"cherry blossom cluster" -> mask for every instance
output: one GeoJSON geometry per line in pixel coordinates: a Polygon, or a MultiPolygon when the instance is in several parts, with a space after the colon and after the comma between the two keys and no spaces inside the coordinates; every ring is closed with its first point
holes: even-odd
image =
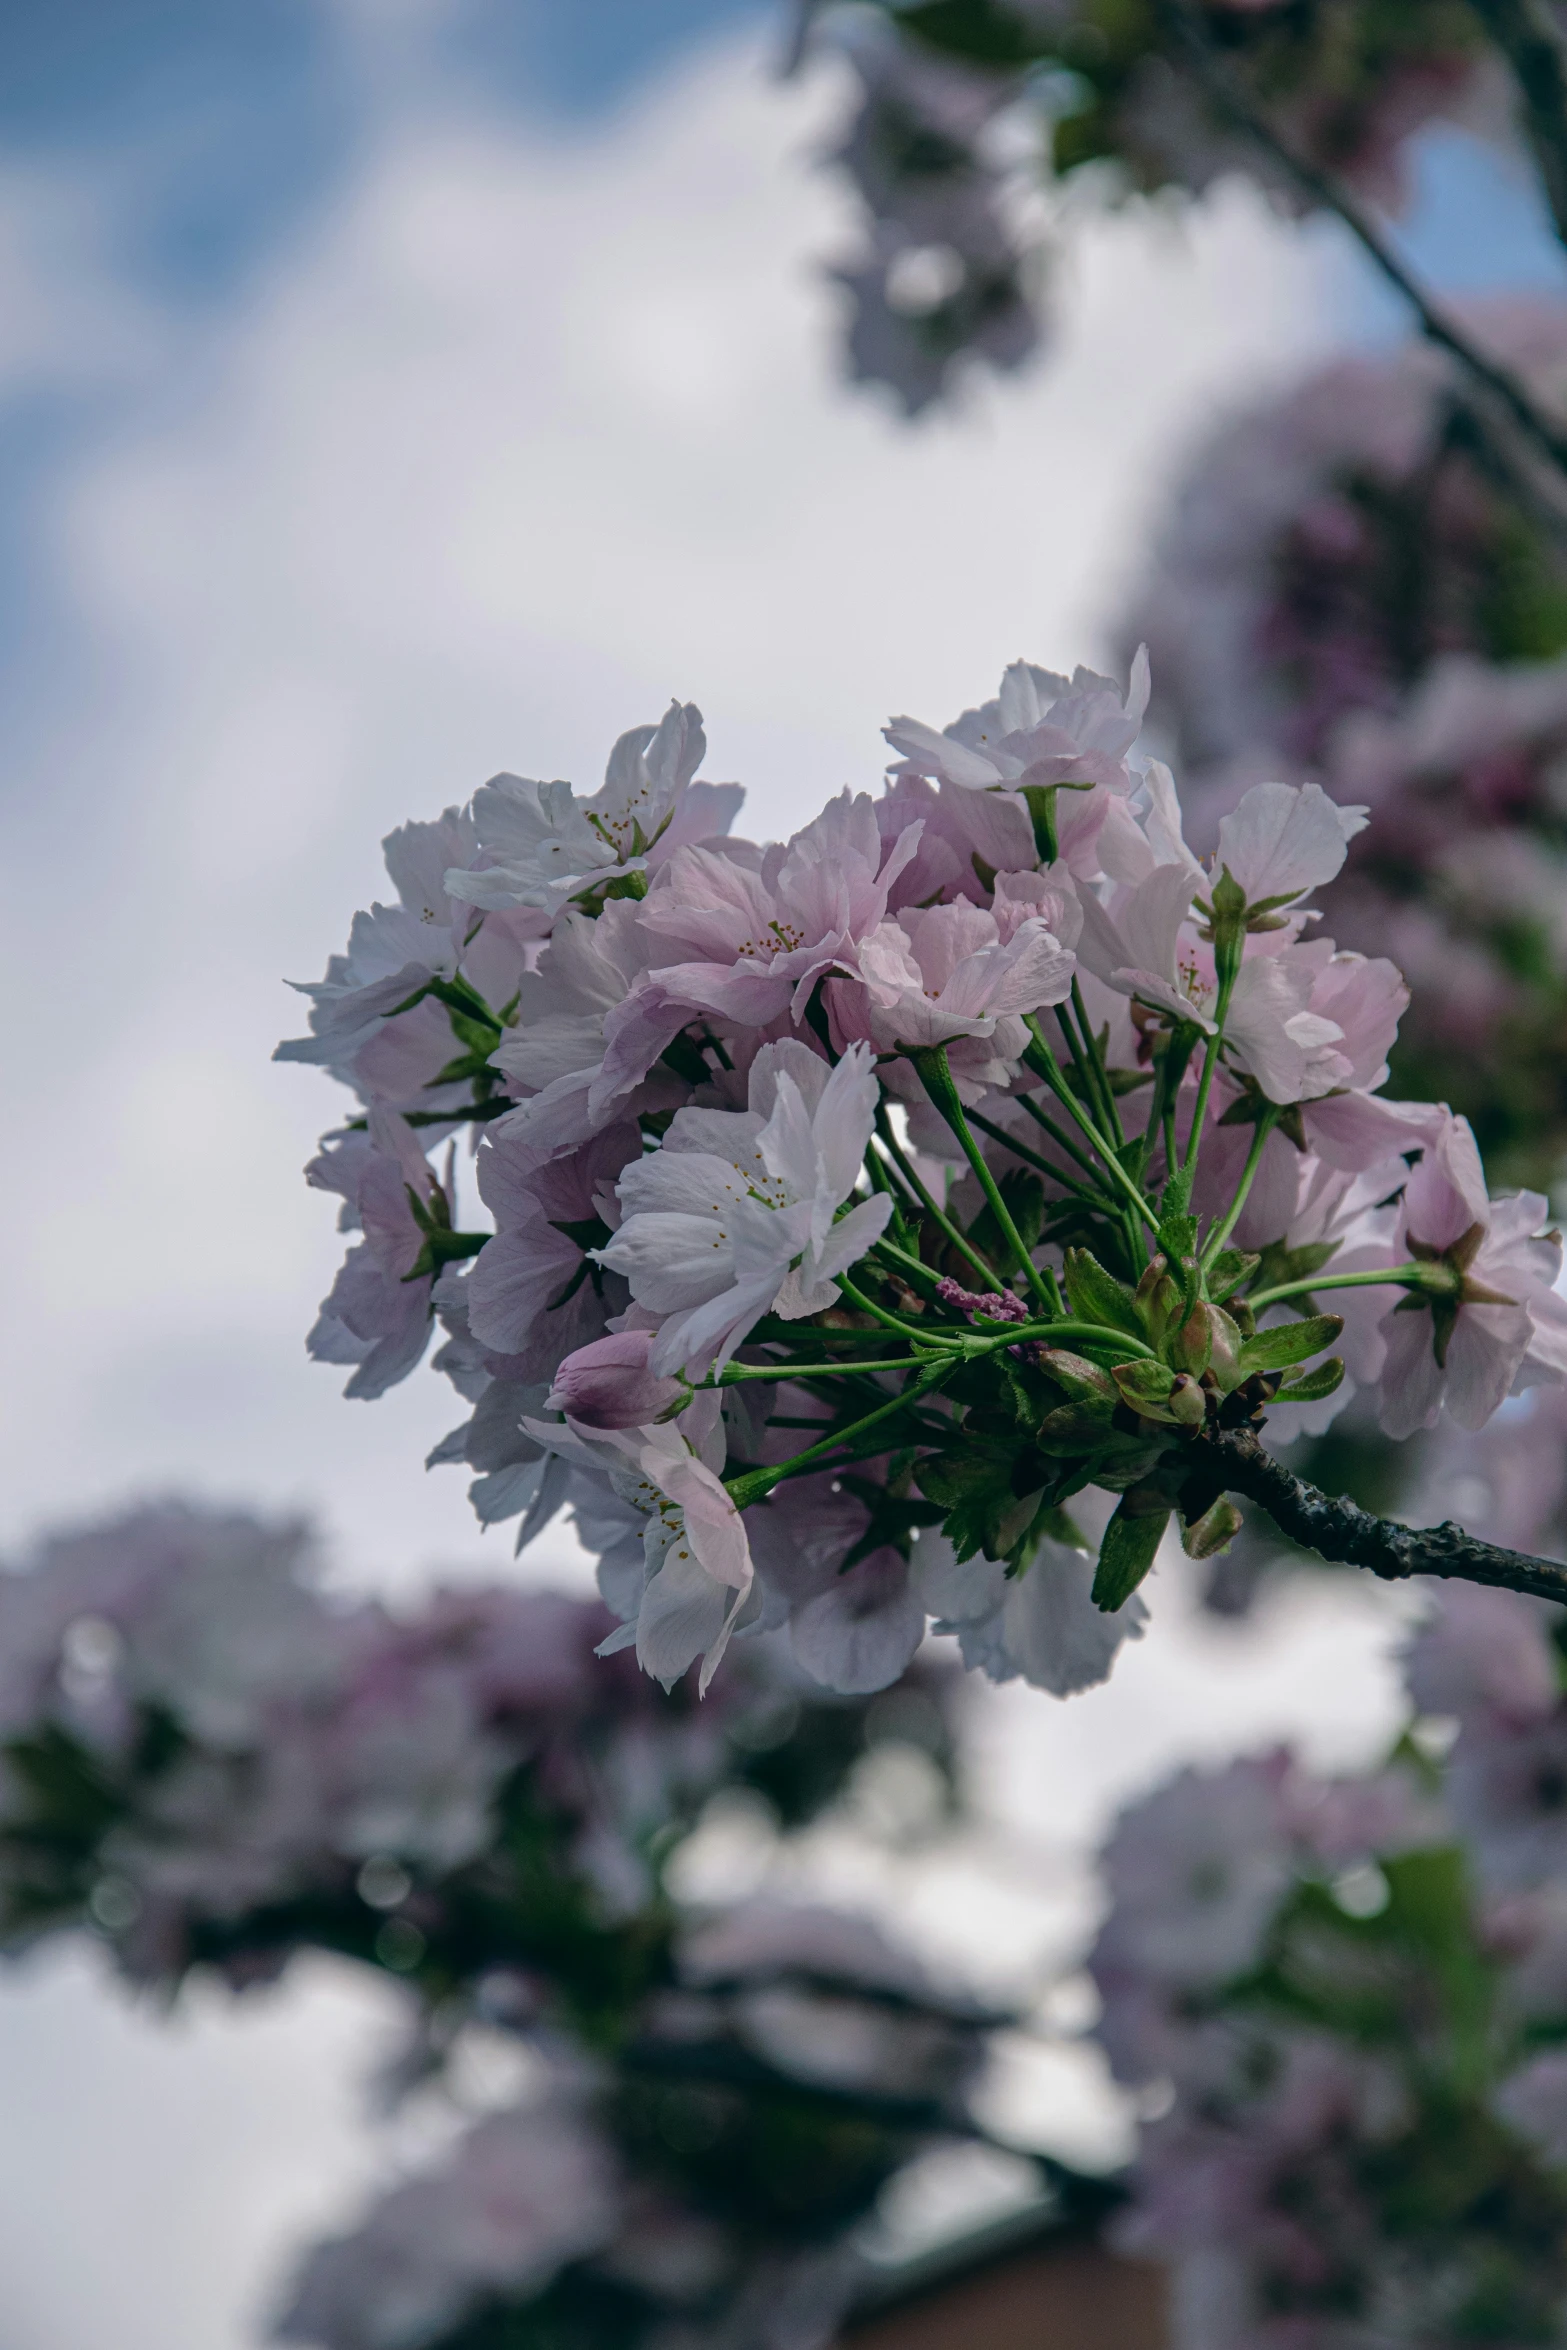
{"type": "Polygon", "coordinates": [[[316,1356],[351,1365],[350,1395],[378,1395],[445,1332],[436,1359],[472,1408],[431,1459],[467,1463],[482,1520],[519,1519],[519,1546],[569,1510],[621,1627],[610,1639],[668,1685],[701,1657],[704,1689],[729,1641],[786,1626],[798,1663],[830,1688],[868,1692],[899,1676],[934,1618],[984,1670],[1065,1693],[1102,1678],[1143,1615],[1135,1595],[1173,1518],[1193,1556],[1220,1550],[1239,1522],[1211,1436],[1277,1409],[1299,1431],[1364,1390],[1390,1433],[1485,1422],[1507,1395],[1567,1372],[1567,1305],[1555,1292],[1561,1246],[1535,1193],[1491,1201],[1469,1126],[1446,1109],[1381,1092],[1407,990],[1390,960],[1336,949],[1305,901],[1337,877],[1367,814],[1310,784],[1258,783],[1223,820],[1207,866],[1188,849],[1171,773],[1137,748],[1149,676],[1140,659],[1130,687],[1013,664],[997,697],[942,730],[902,717],[885,729],[895,759],[879,794],[843,792],[789,841],[758,846],[730,834],[739,788],[698,779],[705,743],[692,706],[620,738],[599,793],[501,776],[435,823],[405,826],[386,846],[399,903],[370,909],[312,994],[312,1034],[280,1049],[328,1068],[361,1105],[308,1169],[357,1236],[309,1341],[316,1356]]]}
{"type": "Polygon", "coordinates": [[[440,1590],[410,1617],[373,1602],[334,1605],[321,1592],[307,1528],[167,1504],[46,1540],[23,1570],[0,1575],[0,1924],[9,1939],[90,1921],[131,1977],[170,1984],[198,1961],[223,1966],[240,1982],[283,1963],[294,1943],[313,1934],[370,1957],[379,1938],[408,1971],[458,1937],[473,1872],[488,1868],[502,1812],[545,1819],[557,1870],[580,1881],[585,1913],[612,1919],[652,1897],[647,1839],[697,1806],[735,1765],[729,1732],[765,1699],[755,1675],[727,1690],[714,1713],[664,1701],[642,1676],[594,1658],[609,1622],[601,1608],[547,1592],[440,1590]]]}
{"type": "MultiPolygon", "coordinates": [[[[611,1620],[600,1605],[545,1591],[439,1590],[408,1614],[325,1596],[305,1527],[169,1503],[49,1539],[0,1581],[0,1943],[15,1951],[57,1932],[90,1932],[129,1979],[172,1996],[192,1970],[215,1971],[237,1990],[273,1979],[296,1952],[327,1950],[381,1969],[409,1994],[409,2033],[384,2088],[436,2101],[448,2153],[302,2261],[278,2316],[283,2337],[331,2350],[420,2350],[504,2319],[548,2339],[640,2345],[678,2324],[694,2350],[812,2350],[831,2339],[861,2270],[846,2238],[909,2156],[976,2129],[967,2101],[998,2017],[934,1980],[867,1917],[799,1902],[682,1909],[665,1877],[709,1798],[743,1789],[789,1829],[831,1804],[875,1739],[862,1704],[815,1699],[772,1643],[700,1707],[593,1653],[611,1620]]],[[[951,1679],[927,1674],[902,1693],[886,1731],[947,1768],[951,1679]]]]}
{"type": "MultiPolygon", "coordinates": [[[[1567,728],[1567,574],[1554,541],[1478,451],[1451,364],[1415,346],[1388,359],[1340,361],[1287,396],[1229,424],[1183,485],[1154,571],[1129,617],[1130,641],[1149,641],[1159,690],[1153,716],[1186,765],[1193,835],[1206,843],[1219,816],[1259,772],[1313,778],[1370,813],[1323,911],[1344,943],[1393,956],[1414,994],[1393,1072],[1401,1091],[1449,1087],[1505,1170],[1535,1181],[1552,1177],[1567,1135],[1556,1056],[1567,1000],[1567,856],[1562,777],[1567,728]]],[[[1558,379],[1567,347],[1567,317],[1558,306],[1512,306],[1486,312],[1487,341],[1542,389],[1558,379]]]]}
{"type": "Polygon", "coordinates": [[[1407,194],[1406,144],[1427,122],[1447,118],[1493,134],[1507,127],[1505,76],[1463,0],[1415,0],[1370,10],[1352,0],[1191,0],[1191,5],[1094,0],[883,0],[871,7],[799,0],[795,54],[830,53],[849,68],[856,92],[849,126],[831,159],[849,175],[865,216],[861,248],[834,272],[852,299],[847,355],[854,378],[888,384],[912,414],[944,396],[961,368],[976,361],[1010,371],[1039,343],[1043,182],[1093,171],[1122,190],[1202,192],[1227,173],[1245,172],[1295,211],[1311,205],[1297,178],[1279,171],[1193,70],[1193,45],[1204,48],[1298,155],[1361,195],[1397,210],[1407,194]]]}
{"type": "Polygon", "coordinates": [[[1458,1584],[1445,1591],[1406,1659],[1415,1728],[1389,1766],[1356,1780],[1322,1781],[1281,1753],[1179,1778],[1123,1816],[1106,1854],[1112,1906],[1091,1963],[1105,2004],[1099,2031],[1117,2076],[1168,2109],[1146,2129],[1123,2242],[1172,2261],[1177,2350],[1284,2350],[1284,2346],[1556,2340],[1567,2304],[1567,1839],[1567,1713],[1562,1696],[1561,1612],[1512,1593],[1458,1584]]]}

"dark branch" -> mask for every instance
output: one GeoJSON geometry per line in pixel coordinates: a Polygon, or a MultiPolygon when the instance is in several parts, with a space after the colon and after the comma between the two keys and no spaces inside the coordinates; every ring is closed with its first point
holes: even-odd
{"type": "Polygon", "coordinates": [[[1179,53],[1185,56],[1194,78],[1213,103],[1264,152],[1292,184],[1316,205],[1338,217],[1413,310],[1426,337],[1455,358],[1489,406],[1502,412],[1524,439],[1559,472],[1567,473],[1567,440],[1539,409],[1516,379],[1473,344],[1453,320],[1441,311],[1374,220],[1335,178],[1295,150],[1273,127],[1225,60],[1216,53],[1188,0],[1158,0],[1159,13],[1179,53]]]}
{"type": "Polygon", "coordinates": [[[1520,92],[1524,125],[1559,239],[1567,245],[1567,49],[1547,7],[1538,0],[1471,0],[1472,7],[1509,63],[1520,92]]]}
{"type": "Polygon", "coordinates": [[[1567,1567],[1493,1545],[1453,1524],[1417,1529],[1371,1515],[1350,1500],[1329,1496],[1295,1476],[1264,1449],[1251,1429],[1214,1431],[1197,1440],[1219,1455],[1226,1486],[1265,1508],[1283,1534],[1331,1562],[1359,1565],[1390,1581],[1420,1574],[1464,1579],[1567,1603],[1567,1567]]]}

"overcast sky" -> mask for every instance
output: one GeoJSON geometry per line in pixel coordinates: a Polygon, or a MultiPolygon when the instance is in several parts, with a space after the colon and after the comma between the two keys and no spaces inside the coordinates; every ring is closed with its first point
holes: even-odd
{"type": "MultiPolygon", "coordinates": [[[[507,1573],[505,1549],[478,1539],[456,1474],[418,1465],[460,1409],[428,1372],[376,1405],[348,1404],[302,1342],[341,1245],[298,1171],[335,1108],[325,1080],[267,1057],[301,1016],[282,979],[314,977],[378,885],[379,836],[466,794],[497,767],[596,785],[612,737],[680,695],[705,709],[713,775],[747,783],[749,832],[787,831],[845,782],[874,787],[891,710],[945,723],[1020,654],[1059,667],[1094,658],[1183,450],[1233,402],[1390,323],[1327,236],[1296,237],[1231,188],[1184,229],[1136,215],[1082,230],[1060,272],[1054,351],[1038,373],[911,432],[834,382],[831,301],[816,266],[845,232],[838,196],[808,168],[836,103],[831,84],[775,85],[773,11],[715,0],[298,3],[282,0],[42,0],[8,14],[0,77],[0,669],[6,1099],[24,1107],[7,1154],[0,1540],[153,1489],[312,1507],[353,1580],[412,1591],[434,1571],[507,1573]]],[[[354,2073],[385,2021],[381,1994],[324,1967],[242,2010],[201,1997],[177,2023],[135,2016],[75,1957],[30,1963],[0,2000],[0,2350],[178,2350],[241,2350],[286,2244],[345,2208],[381,2157],[359,2122],[354,2073]]],[[[1183,1753],[1219,1754],[1287,1730],[1354,1760],[1390,1719],[1387,1610],[1311,1597],[1244,1651],[1183,1621],[1175,1593],[1107,1692],[1068,1707],[1009,1691],[982,1732],[1002,1821],[1062,1853],[1062,1946],[1083,1917],[1077,1852],[1116,1798],[1183,1753]]],[[[1414,238],[1456,289],[1502,248],[1519,283],[1549,266],[1496,169],[1451,151],[1433,168],[1414,238]]],[[[965,1900],[1003,1948],[1025,1949],[1040,1923],[971,1882],[965,1900]]],[[[939,1943],[950,1877],[886,1890],[939,1943]]],[[[581,1574],[564,1538],[543,1565],[581,1574]]]]}

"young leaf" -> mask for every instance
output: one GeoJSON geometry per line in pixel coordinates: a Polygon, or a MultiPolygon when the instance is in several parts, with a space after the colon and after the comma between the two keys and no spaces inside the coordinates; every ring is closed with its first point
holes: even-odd
{"type": "Polygon", "coordinates": [[[1276,1401],[1308,1402],[1323,1399],[1335,1392],[1345,1377],[1345,1366],[1341,1358],[1333,1356],[1316,1365],[1299,1379],[1280,1387],[1276,1401]]]}
{"type": "Polygon", "coordinates": [[[1113,1406],[1116,1400],[1116,1389],[1108,1372],[1097,1364],[1071,1351],[1040,1345],[1037,1358],[1039,1366],[1072,1400],[1092,1404],[1101,1402],[1113,1406]]]}
{"type": "Polygon", "coordinates": [[[1266,1328],[1245,1342],[1240,1351],[1240,1369],[1243,1377],[1259,1372],[1287,1368],[1319,1352],[1339,1337],[1343,1328],[1342,1316],[1321,1315],[1266,1328]]]}
{"type": "Polygon", "coordinates": [[[1166,1342],[1170,1359],[1177,1368],[1198,1378],[1207,1370],[1213,1353],[1213,1326],[1206,1303],[1200,1301],[1186,1321],[1166,1342]]]}
{"type": "Polygon", "coordinates": [[[1197,1239],[1197,1223],[1194,1216],[1184,1213],[1173,1213],[1165,1216],[1159,1227],[1158,1240],[1159,1248],[1165,1255],[1172,1271],[1195,1251],[1197,1239]]]}
{"type": "Polygon", "coordinates": [[[1083,1403],[1069,1403],[1046,1414],[1036,1433],[1036,1442],[1043,1451],[1054,1457],[1068,1457],[1096,1451],[1111,1433],[1111,1417],[1108,1407],[1083,1403]]]}
{"type": "Polygon", "coordinates": [[[1208,1295],[1213,1302],[1222,1303],[1255,1272],[1262,1260],[1258,1254],[1227,1248],[1213,1262],[1208,1275],[1208,1295]]]}
{"type": "Polygon", "coordinates": [[[1142,1412],[1162,1406],[1175,1385],[1176,1375],[1167,1365],[1153,1361],[1141,1359],[1114,1367],[1111,1375],[1122,1399],[1135,1411],[1142,1412]]]}
{"type": "Polygon", "coordinates": [[[1206,1401],[1200,1384],[1188,1374],[1170,1372],[1165,1366],[1143,1360],[1116,1367],[1112,1374],[1124,1401],[1141,1416],[1193,1429],[1201,1425],[1206,1417],[1206,1401]]]}
{"type": "Polygon", "coordinates": [[[1188,1556],[1197,1559],[1205,1559],[1225,1550],[1244,1524],[1241,1513],[1227,1496],[1219,1496],[1199,1518],[1183,1527],[1181,1533],[1182,1545],[1188,1556]]]}
{"type": "Polygon", "coordinates": [[[1094,1604],[1105,1613],[1117,1612],[1137,1589],[1151,1567],[1171,1514],[1165,1505],[1150,1511],[1133,1507],[1131,1494],[1124,1496],[1106,1528],[1102,1541],[1091,1593],[1094,1604]]]}
{"type": "Polygon", "coordinates": [[[1323,1269],[1337,1252],[1340,1244],[1337,1240],[1302,1244],[1292,1249],[1280,1242],[1272,1244],[1262,1252],[1258,1273],[1257,1287],[1263,1289],[1310,1277],[1323,1269]]]}
{"type": "Polygon", "coordinates": [[[1064,1259],[1064,1286],[1073,1314],[1078,1318],[1119,1330],[1140,1339],[1145,1336],[1145,1327],[1132,1292],[1100,1264],[1087,1248],[1067,1248],[1064,1259]]]}

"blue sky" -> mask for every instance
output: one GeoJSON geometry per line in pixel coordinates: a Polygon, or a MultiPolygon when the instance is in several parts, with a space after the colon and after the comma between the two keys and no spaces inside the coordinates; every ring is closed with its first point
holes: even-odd
{"type": "MultiPolygon", "coordinates": [[[[13,0],[0,41],[0,145],[11,152],[127,165],[132,194],[122,219],[121,263],[129,273],[194,297],[218,297],[319,199],[353,154],[360,94],[343,66],[339,21],[323,0],[74,0],[66,7],[13,0]]],[[[427,68],[482,89],[494,103],[562,122],[592,120],[703,38],[766,10],[769,0],[458,0],[422,26],[409,14],[427,68]]]]}

